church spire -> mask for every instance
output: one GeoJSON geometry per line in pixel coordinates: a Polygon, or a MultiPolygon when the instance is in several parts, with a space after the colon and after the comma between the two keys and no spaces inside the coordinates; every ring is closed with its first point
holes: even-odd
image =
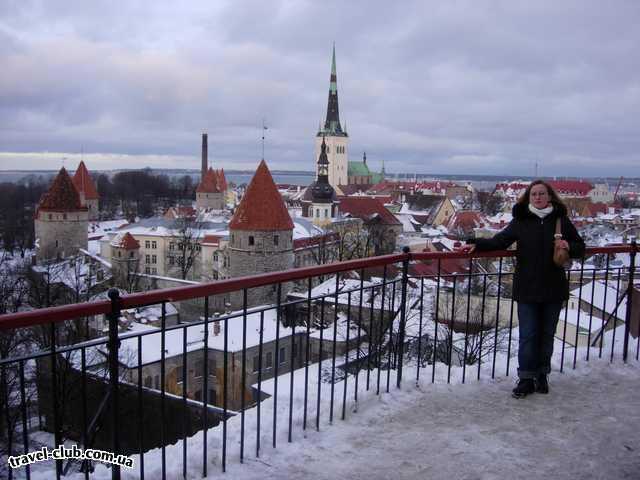
{"type": "Polygon", "coordinates": [[[334,190],[329,183],[328,175],[329,163],[326,151],[327,148],[324,135],[323,135],[321,147],[321,152],[318,159],[317,166],[317,179],[311,187],[312,195],[312,201],[315,203],[330,203],[335,195],[334,190]]]}
{"type": "Polygon", "coordinates": [[[338,97],[337,88],[336,57],[335,59],[335,42],[333,46],[331,74],[330,77],[330,86],[328,100],[327,112],[324,130],[327,134],[331,135],[346,136],[341,127],[339,117],[338,97]]]}

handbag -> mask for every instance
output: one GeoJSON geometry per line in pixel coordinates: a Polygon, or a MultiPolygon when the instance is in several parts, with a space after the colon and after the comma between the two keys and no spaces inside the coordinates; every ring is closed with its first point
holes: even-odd
{"type": "Polygon", "coordinates": [[[561,219],[557,217],[554,238],[554,248],[553,261],[558,267],[567,268],[570,261],[569,252],[566,248],[560,247],[560,241],[562,240],[561,223],[561,219]]]}

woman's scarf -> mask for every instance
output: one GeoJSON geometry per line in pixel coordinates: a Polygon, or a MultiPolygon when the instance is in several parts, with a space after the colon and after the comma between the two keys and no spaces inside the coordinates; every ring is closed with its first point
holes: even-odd
{"type": "Polygon", "coordinates": [[[549,206],[543,209],[539,209],[534,206],[530,203],[529,203],[528,207],[530,212],[534,214],[540,218],[541,219],[543,219],[553,211],[553,205],[550,204],[549,206]]]}

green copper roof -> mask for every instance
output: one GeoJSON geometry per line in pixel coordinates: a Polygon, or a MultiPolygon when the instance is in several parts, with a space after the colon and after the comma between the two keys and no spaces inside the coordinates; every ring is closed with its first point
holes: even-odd
{"type": "Polygon", "coordinates": [[[372,175],[367,165],[363,162],[349,161],[348,164],[348,176],[367,176],[372,175]]]}

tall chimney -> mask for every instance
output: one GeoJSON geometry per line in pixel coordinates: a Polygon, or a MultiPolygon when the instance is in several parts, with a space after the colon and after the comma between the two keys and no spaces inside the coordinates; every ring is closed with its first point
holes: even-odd
{"type": "Polygon", "coordinates": [[[207,133],[203,133],[202,136],[202,155],[201,178],[203,178],[205,174],[208,169],[208,137],[207,133]]]}

